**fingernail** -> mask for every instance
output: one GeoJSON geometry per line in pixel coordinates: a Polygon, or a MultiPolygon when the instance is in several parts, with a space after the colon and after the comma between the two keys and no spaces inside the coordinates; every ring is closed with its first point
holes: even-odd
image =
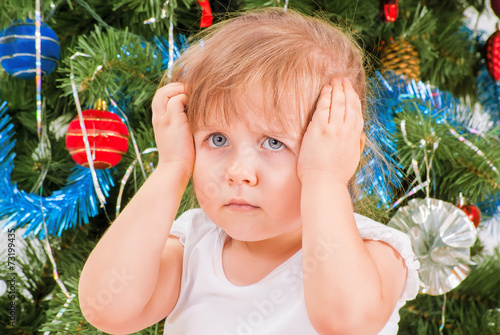
{"type": "Polygon", "coordinates": [[[348,77],[344,77],[342,81],[344,83],[342,84],[347,84],[351,85],[351,82],[349,78],[348,77]]]}

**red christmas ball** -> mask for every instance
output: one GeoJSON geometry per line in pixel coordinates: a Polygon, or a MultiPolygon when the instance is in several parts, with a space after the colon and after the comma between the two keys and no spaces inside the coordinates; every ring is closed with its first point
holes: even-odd
{"type": "Polygon", "coordinates": [[[481,213],[479,209],[476,206],[472,205],[464,205],[458,207],[463,210],[474,224],[476,228],[479,226],[481,219],[481,213]]]}
{"type": "MultiPolygon", "coordinates": [[[[113,113],[108,111],[90,109],[82,112],[86,131],[93,160],[94,169],[105,169],[115,166],[126,152],[128,147],[128,129],[120,117],[113,113]]],[[[79,116],[70,122],[66,136],[66,145],[71,155],[75,162],[85,167],[89,167],[79,116]]]]}
{"type": "Polygon", "coordinates": [[[493,11],[497,17],[500,17],[500,0],[491,0],[491,7],[493,11]]]}
{"type": "Polygon", "coordinates": [[[385,22],[395,22],[397,18],[398,14],[398,4],[399,0],[380,0],[380,15],[381,19],[385,22]]]}
{"type": "Polygon", "coordinates": [[[500,31],[498,30],[492,34],[488,39],[485,46],[485,54],[486,64],[488,71],[495,81],[498,81],[500,78],[500,31]]]}

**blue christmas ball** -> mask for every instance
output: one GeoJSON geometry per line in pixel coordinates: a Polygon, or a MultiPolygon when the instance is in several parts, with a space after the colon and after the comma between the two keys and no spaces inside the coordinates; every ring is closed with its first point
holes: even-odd
{"type": "MultiPolygon", "coordinates": [[[[27,22],[16,22],[0,32],[0,63],[7,73],[19,78],[26,79],[32,79],[36,77],[36,60],[35,21],[27,19],[27,22]]],[[[41,65],[42,75],[48,75],[55,69],[60,58],[60,48],[59,41],[54,31],[47,25],[42,23],[40,28],[41,42],[41,65]]]]}

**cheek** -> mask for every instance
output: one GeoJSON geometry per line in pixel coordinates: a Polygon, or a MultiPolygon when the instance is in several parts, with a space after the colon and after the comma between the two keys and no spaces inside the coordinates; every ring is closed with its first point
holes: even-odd
{"type": "Polygon", "coordinates": [[[268,182],[267,185],[272,188],[269,191],[275,194],[275,200],[286,204],[288,205],[286,207],[294,206],[300,207],[301,188],[301,184],[296,171],[296,160],[292,159],[288,159],[279,163],[279,165],[269,169],[269,173],[266,178],[268,182]]]}
{"type": "Polygon", "coordinates": [[[193,175],[193,183],[195,192],[199,203],[202,208],[209,206],[211,200],[215,199],[220,193],[220,179],[222,176],[222,171],[215,162],[210,161],[209,157],[205,157],[202,155],[196,157],[193,175]]]}
{"type": "Polygon", "coordinates": [[[286,200],[289,205],[293,206],[294,211],[295,209],[299,210],[300,208],[301,190],[301,185],[300,181],[296,175],[295,173],[294,175],[289,178],[285,183],[283,187],[283,193],[286,200]]]}

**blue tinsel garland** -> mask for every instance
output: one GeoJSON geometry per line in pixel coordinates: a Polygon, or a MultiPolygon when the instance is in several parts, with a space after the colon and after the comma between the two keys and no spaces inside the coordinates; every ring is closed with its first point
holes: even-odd
{"type": "MultiPolygon", "coordinates": [[[[394,140],[397,129],[394,120],[395,115],[403,110],[404,102],[408,100],[414,101],[418,109],[428,116],[435,116],[438,110],[448,110],[442,107],[446,104],[451,106],[456,99],[448,95],[433,89],[428,85],[413,80],[408,82],[402,77],[388,71],[383,75],[377,71],[375,77],[369,79],[369,87],[370,97],[368,105],[369,116],[365,131],[367,137],[381,149],[382,157],[371,157],[367,163],[356,175],[357,181],[364,189],[367,194],[376,194],[380,200],[378,206],[387,208],[391,206],[394,201],[393,185],[399,187],[403,178],[402,167],[397,159],[397,149],[394,140]],[[393,167],[397,167],[396,171],[393,167]]],[[[440,115],[450,116],[448,112],[440,115]]],[[[369,155],[370,151],[364,154],[369,155]]]]}
{"type": "MultiPolygon", "coordinates": [[[[448,92],[443,91],[422,82],[417,82],[413,80],[408,82],[390,72],[383,74],[377,73],[371,84],[375,93],[375,115],[386,130],[388,136],[384,138],[384,132],[376,141],[381,144],[384,154],[389,157],[396,153],[392,139],[396,131],[393,119],[396,114],[402,111],[404,106],[409,107],[403,102],[411,101],[415,109],[417,109],[426,117],[432,118],[435,123],[445,123],[453,127],[459,127],[465,129],[460,135],[465,136],[486,132],[499,123],[500,99],[500,86],[493,81],[485,69],[477,77],[478,95],[482,109],[479,113],[474,113],[468,106],[461,103],[458,99],[448,92]]],[[[498,201],[493,199],[490,203],[484,203],[476,204],[480,209],[482,213],[489,217],[497,214],[498,207],[498,201]]],[[[388,177],[382,169],[379,176],[388,177]]],[[[500,198],[498,194],[494,199],[500,198]]]]}
{"type": "Polygon", "coordinates": [[[484,109],[490,113],[491,117],[491,121],[495,124],[500,124],[500,83],[495,81],[488,72],[485,65],[483,65],[476,80],[477,94],[478,99],[484,109]]]}
{"type": "MultiPolygon", "coordinates": [[[[12,151],[15,145],[13,126],[11,119],[7,112],[7,103],[3,102],[0,106],[0,195],[0,216],[3,220],[3,229],[26,227],[25,237],[37,236],[41,238],[45,236],[43,225],[44,220],[49,234],[60,236],[63,231],[81,224],[89,222],[89,218],[98,214],[100,204],[95,191],[89,169],[79,166],[74,167],[65,186],[59,190],[53,192],[51,196],[45,197],[19,190],[16,184],[11,181],[11,174],[14,167],[14,159],[15,155],[12,151]]],[[[109,190],[114,184],[109,170],[96,170],[101,189],[106,197],[109,190]]]]}
{"type": "MultiPolygon", "coordinates": [[[[169,44],[168,40],[163,37],[159,36],[154,36],[153,40],[161,57],[162,61],[162,70],[166,70],[168,68],[169,54],[169,44]]],[[[187,40],[185,36],[181,34],[176,36],[173,45],[173,60],[174,62],[180,57],[182,53],[188,46],[187,40]]]]}

